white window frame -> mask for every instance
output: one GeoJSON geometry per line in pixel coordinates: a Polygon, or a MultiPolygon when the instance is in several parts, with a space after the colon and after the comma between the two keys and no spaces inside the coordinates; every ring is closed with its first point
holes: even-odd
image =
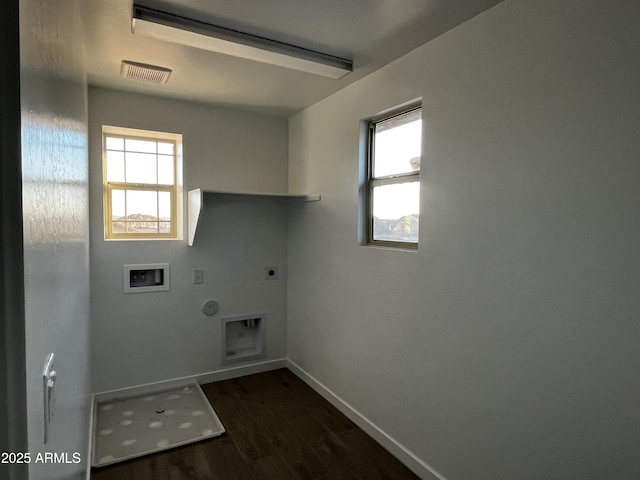
{"type": "Polygon", "coordinates": [[[103,201],[104,237],[105,241],[154,240],[183,240],[183,192],[182,169],[182,135],[178,134],[152,131],[105,125],[102,129],[103,201]],[[172,143],[175,145],[174,152],[174,181],[173,185],[135,183],[129,182],[107,182],[107,156],[106,139],[108,138],[126,138],[138,140],[147,140],[172,143]],[[171,231],[167,233],[113,233],[112,218],[111,193],[114,189],[138,190],[159,192],[166,191],[171,193],[171,231]]]}
{"type": "Polygon", "coordinates": [[[376,124],[416,110],[422,110],[422,102],[414,102],[369,119],[366,123],[366,150],[364,167],[365,171],[364,178],[365,186],[364,191],[365,221],[361,223],[365,231],[363,235],[364,245],[397,248],[417,251],[419,242],[408,242],[388,240],[374,240],[373,189],[378,186],[385,185],[392,185],[410,182],[420,182],[420,171],[416,171],[386,176],[374,177],[375,148],[375,130],[376,124]]]}

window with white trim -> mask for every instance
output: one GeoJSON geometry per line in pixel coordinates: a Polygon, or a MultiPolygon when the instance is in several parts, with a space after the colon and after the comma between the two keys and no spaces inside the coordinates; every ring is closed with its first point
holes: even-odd
{"type": "Polygon", "coordinates": [[[103,176],[105,239],[112,240],[153,239],[180,239],[182,235],[181,214],[181,160],[182,137],[177,134],[103,126],[103,176]]]}
{"type": "Polygon", "coordinates": [[[368,123],[368,144],[366,168],[366,187],[367,219],[365,223],[367,244],[374,245],[416,249],[418,245],[420,196],[420,170],[422,143],[422,112],[420,103],[412,105],[372,119],[368,123]]]}

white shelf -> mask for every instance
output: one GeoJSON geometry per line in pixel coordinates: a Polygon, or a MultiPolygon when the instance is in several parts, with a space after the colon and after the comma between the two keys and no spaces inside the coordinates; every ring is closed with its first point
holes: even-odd
{"type": "Polygon", "coordinates": [[[293,194],[269,193],[224,191],[214,190],[205,190],[198,188],[189,191],[187,200],[188,204],[188,245],[192,247],[200,221],[201,213],[205,205],[205,198],[209,198],[222,195],[227,196],[252,197],[279,198],[289,201],[302,201],[306,202],[317,201],[321,199],[321,195],[293,194]]]}

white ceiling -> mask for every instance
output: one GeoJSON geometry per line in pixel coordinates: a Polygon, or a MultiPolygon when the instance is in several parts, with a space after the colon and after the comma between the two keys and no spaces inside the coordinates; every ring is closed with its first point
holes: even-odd
{"type": "Polygon", "coordinates": [[[288,116],[318,101],[498,3],[503,0],[135,0],[137,4],[310,49],[353,60],[355,70],[340,80],[336,80],[131,34],[132,0],[84,0],[83,5],[83,19],[89,84],[103,87],[259,111],[272,114],[288,116]],[[158,86],[124,79],[120,75],[121,60],[129,60],[171,68],[173,72],[167,84],[158,86]]]}

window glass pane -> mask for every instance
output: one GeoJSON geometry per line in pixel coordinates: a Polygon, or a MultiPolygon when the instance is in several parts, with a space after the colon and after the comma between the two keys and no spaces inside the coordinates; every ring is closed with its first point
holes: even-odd
{"type": "Polygon", "coordinates": [[[157,174],[156,155],[150,154],[131,153],[127,152],[126,157],[126,182],[133,183],[138,183],[157,184],[157,174]]]}
{"type": "Polygon", "coordinates": [[[125,216],[125,190],[111,190],[111,203],[112,221],[123,221],[125,216]]]}
{"type": "Polygon", "coordinates": [[[161,220],[159,223],[159,233],[171,233],[172,224],[171,226],[171,192],[159,191],[158,193],[159,219],[161,220]]]}
{"type": "Polygon", "coordinates": [[[173,156],[160,155],[157,157],[158,165],[158,181],[157,183],[161,184],[170,185],[174,183],[174,169],[173,156]]]}
{"type": "Polygon", "coordinates": [[[126,223],[127,233],[132,234],[154,234],[158,232],[158,223],[142,220],[134,220],[126,223]]]}
{"type": "Polygon", "coordinates": [[[152,153],[156,153],[157,146],[157,142],[148,140],[142,140],[126,138],[125,142],[126,150],[132,152],[152,153]]]}
{"type": "Polygon", "coordinates": [[[112,232],[115,234],[120,234],[125,233],[125,222],[112,222],[112,232]]]}
{"type": "Polygon", "coordinates": [[[124,159],[124,153],[117,151],[109,151],[109,149],[106,153],[107,169],[107,182],[125,182],[124,159]]]}
{"type": "Polygon", "coordinates": [[[421,108],[380,122],[375,124],[374,137],[373,177],[379,177],[420,171],[422,123],[421,116],[421,108]]]}
{"type": "Polygon", "coordinates": [[[377,240],[418,243],[419,212],[419,181],[379,186],[373,188],[373,240],[377,240]]]}
{"type": "Polygon", "coordinates": [[[164,222],[159,222],[159,233],[164,234],[170,234],[171,232],[171,222],[169,221],[162,221],[164,222]]]}
{"type": "Polygon", "coordinates": [[[158,145],[158,153],[160,154],[173,155],[174,153],[174,144],[172,143],[159,142],[158,145]]]}
{"type": "Polygon", "coordinates": [[[158,192],[154,191],[136,190],[126,190],[127,214],[127,221],[157,221],[158,217],[158,192]]]}
{"type": "Polygon", "coordinates": [[[158,191],[158,211],[160,220],[165,220],[170,221],[171,217],[171,196],[170,192],[162,191],[158,191]]]}
{"type": "Polygon", "coordinates": [[[124,139],[122,138],[106,137],[105,141],[106,149],[111,150],[120,150],[120,151],[124,150],[124,139]]]}

